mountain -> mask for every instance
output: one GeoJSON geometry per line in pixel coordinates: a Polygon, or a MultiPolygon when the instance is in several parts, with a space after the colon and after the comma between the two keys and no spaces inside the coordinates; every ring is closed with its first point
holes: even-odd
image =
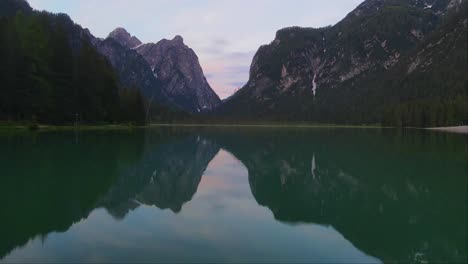
{"type": "Polygon", "coordinates": [[[279,30],[274,41],[267,45],[260,47],[253,59],[248,83],[221,106],[217,112],[220,116],[244,119],[295,120],[332,123],[384,123],[385,116],[401,103],[413,104],[414,100],[440,101],[444,109],[449,105],[453,105],[453,109],[460,109],[444,113],[444,118],[422,117],[436,115],[439,111],[431,104],[425,104],[418,117],[405,123],[395,123],[402,125],[412,125],[416,123],[426,126],[456,124],[466,121],[463,102],[467,98],[466,85],[466,62],[457,61],[466,58],[466,45],[461,45],[466,39],[466,2],[459,0],[436,0],[430,5],[420,0],[367,0],[334,26],[316,29],[295,27],[279,30]],[[434,34],[447,35],[454,34],[449,44],[436,46],[431,54],[438,54],[444,58],[450,58],[447,62],[428,64],[425,70],[416,78],[416,72],[407,72],[403,74],[395,69],[408,68],[413,62],[410,58],[415,58],[427,51],[423,47],[428,47],[434,34]],[[416,83],[428,79],[438,79],[437,84],[425,84],[421,90],[416,83]],[[442,76],[432,74],[442,70],[448,74],[442,76]],[[459,17],[459,23],[454,25],[452,17],[459,17]],[[381,80],[399,80],[385,83],[381,80]],[[454,80],[460,81],[457,85],[453,85],[454,80]],[[409,88],[403,90],[402,85],[409,88]]]}
{"type": "Polygon", "coordinates": [[[464,124],[468,124],[468,102],[467,57],[467,6],[466,2],[464,6],[460,11],[446,18],[443,24],[430,36],[424,42],[417,50],[413,52],[392,69],[391,73],[382,78],[384,91],[389,102],[394,105],[386,110],[383,120],[385,124],[400,126],[436,126],[464,124]],[[403,100],[392,95],[392,93],[403,95],[403,100]]]}
{"type": "Polygon", "coordinates": [[[141,88],[142,92],[151,101],[155,100],[159,103],[167,104],[191,113],[199,113],[214,109],[222,102],[210,87],[204,75],[195,52],[184,44],[182,37],[178,36],[171,41],[163,40],[157,43],[144,44],[137,38],[129,33],[123,28],[117,28],[109,34],[105,40],[96,41],[98,50],[108,58],[118,73],[122,83],[127,86],[134,85],[141,88]]]}
{"type": "Polygon", "coordinates": [[[214,109],[221,104],[221,100],[212,89],[208,83],[204,75],[197,56],[194,51],[184,44],[182,37],[177,36],[172,40],[168,40],[164,39],[155,44],[153,43],[138,45],[135,50],[142,55],[149,64],[155,76],[162,84],[163,89],[176,105],[185,110],[192,113],[199,113],[214,109]]]}
{"type": "Polygon", "coordinates": [[[29,14],[33,11],[28,2],[23,0],[2,0],[0,3],[0,17],[5,16],[12,16],[16,15],[17,12],[20,11],[25,14],[29,14]]]}
{"type": "Polygon", "coordinates": [[[103,40],[96,39],[94,42],[97,50],[109,60],[117,74],[121,85],[128,88],[133,87],[137,87],[148,101],[150,106],[154,103],[172,105],[169,98],[162,88],[160,82],[155,77],[150,67],[144,58],[140,54],[124,45],[121,38],[114,39],[112,33],[109,37],[103,40]]]}
{"type": "Polygon", "coordinates": [[[86,122],[144,120],[156,121],[163,120],[186,119],[188,115],[177,111],[178,109],[191,113],[211,112],[220,119],[297,121],[362,124],[377,123],[395,126],[440,126],[468,124],[468,84],[466,56],[467,0],[366,0],[336,25],[323,28],[308,28],[292,27],[279,30],[271,43],[260,47],[252,62],[249,80],[245,86],[228,99],[222,102],[208,84],[195,52],[184,44],[182,37],[145,44],[122,28],[117,28],[105,39],[97,39],[87,30],[74,23],[67,15],[33,11],[25,0],[1,0],[0,5],[0,76],[0,120],[36,120],[46,123],[72,123],[78,120],[86,122]]]}
{"type": "Polygon", "coordinates": [[[108,38],[114,39],[116,41],[121,45],[127,48],[131,49],[136,47],[142,44],[142,42],[137,38],[126,31],[126,29],[120,27],[118,28],[117,28],[108,35],[108,38]]]}
{"type": "Polygon", "coordinates": [[[142,44],[136,37],[132,36],[123,28],[117,28],[109,34],[107,38],[103,39],[96,38],[90,34],[89,35],[93,44],[100,53],[105,56],[112,65],[117,75],[120,84],[125,91],[135,89],[140,92],[145,102],[146,118],[148,122],[172,122],[175,120],[189,119],[189,115],[171,99],[165,91],[161,82],[157,79],[150,66],[142,56],[132,48],[142,44]]]}

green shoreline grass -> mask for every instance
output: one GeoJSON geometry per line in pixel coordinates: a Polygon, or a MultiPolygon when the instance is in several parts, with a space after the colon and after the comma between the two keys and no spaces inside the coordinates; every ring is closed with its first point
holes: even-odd
{"type": "Polygon", "coordinates": [[[36,126],[32,126],[29,124],[18,123],[12,124],[14,123],[5,124],[0,123],[0,130],[3,131],[16,131],[14,130],[21,131],[56,131],[79,130],[129,130],[141,127],[131,125],[123,124],[114,124],[82,125],[77,126],[71,125],[48,125],[40,124],[36,126]]]}

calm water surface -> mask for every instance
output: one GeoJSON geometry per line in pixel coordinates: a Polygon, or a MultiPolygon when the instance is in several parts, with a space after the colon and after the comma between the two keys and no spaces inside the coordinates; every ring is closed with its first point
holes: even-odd
{"type": "Polygon", "coordinates": [[[467,136],[418,131],[339,129],[205,128],[155,128],[146,130],[102,132],[55,132],[0,134],[0,202],[0,262],[269,262],[374,263],[396,261],[423,263],[428,261],[467,262],[467,136]]]}

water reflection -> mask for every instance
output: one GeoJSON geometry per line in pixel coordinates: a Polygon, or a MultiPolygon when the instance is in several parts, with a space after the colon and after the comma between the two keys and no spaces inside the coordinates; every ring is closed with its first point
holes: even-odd
{"type": "Polygon", "coordinates": [[[221,142],[248,168],[250,186],[258,203],[269,208],[278,220],[289,223],[316,223],[333,226],[356,246],[367,253],[386,261],[458,261],[466,259],[466,150],[463,144],[458,145],[450,136],[446,142],[436,135],[424,134],[397,135],[390,133],[378,133],[335,130],[324,133],[303,133],[295,131],[278,132],[270,136],[251,132],[243,137],[232,137],[221,142]]]}
{"type": "MultiPolygon", "coordinates": [[[[3,174],[0,178],[0,196],[3,203],[0,245],[0,258],[8,255],[14,248],[23,246],[30,239],[56,231],[65,232],[75,223],[86,218],[95,208],[105,208],[114,218],[123,220],[134,210],[144,205],[181,213],[183,207],[193,199],[208,165],[222,148],[241,162],[234,165],[217,161],[220,171],[229,174],[229,166],[241,166],[247,169],[251,194],[256,203],[269,209],[276,220],[300,229],[297,224],[316,224],[333,227],[360,250],[384,261],[466,261],[466,145],[463,136],[414,132],[401,134],[394,131],[325,130],[206,129],[154,129],[145,131],[102,133],[85,133],[78,135],[78,142],[74,141],[77,135],[70,133],[48,133],[31,136],[0,137],[3,174]]],[[[223,178],[218,184],[228,184],[232,188],[224,188],[226,193],[212,193],[209,199],[221,201],[230,190],[244,188],[226,179],[233,179],[233,175],[223,178]]],[[[239,209],[231,221],[249,226],[249,215],[239,209]]],[[[212,215],[204,215],[206,219],[219,217],[215,211],[212,215]]],[[[195,203],[191,210],[201,210],[201,205],[195,203]]],[[[235,195],[246,196],[245,192],[235,191],[235,195]]],[[[220,210],[223,206],[220,201],[215,209],[220,210]]],[[[207,180],[220,179],[207,175],[207,180]]],[[[253,237],[259,231],[252,230],[253,237]]]]}
{"type": "Polygon", "coordinates": [[[16,247],[24,245],[28,240],[37,236],[46,237],[48,233],[55,231],[63,232],[69,229],[71,225],[87,217],[94,208],[102,195],[114,183],[120,167],[135,163],[141,158],[143,142],[140,134],[118,134],[106,135],[106,141],[101,140],[102,136],[98,133],[88,133],[80,136],[80,144],[74,143],[75,135],[71,133],[50,133],[37,136],[33,135],[5,136],[0,137],[1,150],[0,167],[2,171],[0,178],[0,199],[2,203],[0,233],[0,259],[16,247]]]}
{"type": "Polygon", "coordinates": [[[219,150],[219,146],[208,140],[198,135],[189,135],[170,137],[163,141],[158,137],[155,138],[153,134],[147,134],[145,148],[143,158],[135,164],[124,170],[121,174],[117,182],[103,199],[100,204],[106,208],[114,216],[118,218],[123,218],[128,211],[137,208],[140,204],[153,205],[161,209],[169,209],[176,213],[180,212],[184,203],[190,201],[196,192],[202,176],[208,164],[215,156],[219,150]]]}

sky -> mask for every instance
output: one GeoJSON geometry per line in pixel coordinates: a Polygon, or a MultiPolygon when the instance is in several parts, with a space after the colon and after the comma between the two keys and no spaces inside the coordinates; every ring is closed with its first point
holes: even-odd
{"type": "Polygon", "coordinates": [[[332,25],[338,22],[356,7],[362,0],[201,0],[28,0],[32,7],[39,10],[45,10],[56,13],[66,13],[77,23],[91,31],[97,37],[105,37],[113,30],[118,27],[122,27],[145,43],[151,42],[155,43],[164,38],[171,39],[176,35],[181,35],[184,39],[184,43],[194,50],[198,56],[206,77],[212,88],[222,99],[231,95],[248,81],[250,65],[254,54],[261,45],[268,44],[273,41],[277,30],[288,26],[319,27],[332,25]]]}

